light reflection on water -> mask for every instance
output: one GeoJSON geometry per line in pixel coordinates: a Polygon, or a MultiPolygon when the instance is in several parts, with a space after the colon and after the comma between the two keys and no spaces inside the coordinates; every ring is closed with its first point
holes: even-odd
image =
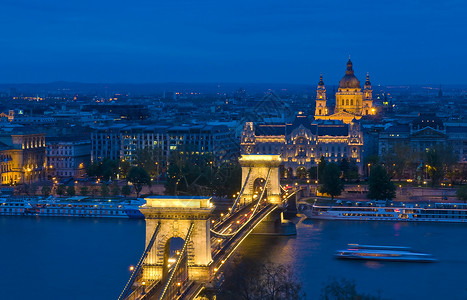
{"type": "MultiPolygon", "coordinates": [[[[312,221],[306,220],[297,224],[298,235],[293,237],[249,236],[239,248],[239,254],[261,261],[274,261],[292,266],[303,285],[309,299],[318,299],[324,282],[331,276],[356,279],[358,291],[377,295],[379,290],[384,299],[467,299],[467,282],[465,274],[467,267],[467,257],[464,253],[467,246],[467,224],[411,223],[342,221],[312,221]],[[348,261],[334,259],[333,252],[346,247],[347,243],[383,245],[410,246],[415,250],[432,254],[441,261],[435,263],[391,263],[348,261]]],[[[136,264],[144,248],[145,230],[145,221],[108,219],[0,217],[0,299],[116,299],[129,277],[128,266],[136,264]]]]}
{"type": "Polygon", "coordinates": [[[398,222],[323,221],[305,220],[297,224],[297,237],[250,236],[239,249],[239,255],[262,261],[273,261],[291,266],[302,283],[309,299],[318,299],[324,283],[331,277],[355,279],[358,291],[375,295],[381,294],[382,298],[397,299],[467,299],[467,282],[465,274],[467,258],[463,251],[467,246],[465,235],[467,224],[412,223],[398,222]],[[333,257],[335,251],[346,247],[348,243],[379,245],[408,246],[418,251],[432,254],[441,261],[434,263],[372,262],[338,260],[333,257]]]}

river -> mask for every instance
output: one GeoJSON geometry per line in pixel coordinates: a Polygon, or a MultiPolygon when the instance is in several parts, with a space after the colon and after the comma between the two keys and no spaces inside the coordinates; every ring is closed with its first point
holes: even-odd
{"type": "MultiPolygon", "coordinates": [[[[272,261],[289,265],[294,269],[297,277],[302,283],[308,299],[318,299],[323,285],[331,277],[352,279],[356,281],[358,291],[375,295],[379,294],[385,299],[467,299],[466,269],[467,257],[464,253],[467,245],[467,240],[464,236],[467,229],[467,224],[410,223],[341,221],[316,221],[304,220],[297,223],[297,237],[249,236],[238,249],[238,254],[262,261],[272,261]],[[435,263],[383,263],[336,260],[333,256],[334,251],[345,247],[347,243],[410,246],[419,251],[433,254],[440,261],[435,263]]],[[[0,217],[0,299],[116,299],[130,275],[129,266],[136,264],[144,248],[145,225],[143,220],[28,217],[6,217],[0,217]]]]}

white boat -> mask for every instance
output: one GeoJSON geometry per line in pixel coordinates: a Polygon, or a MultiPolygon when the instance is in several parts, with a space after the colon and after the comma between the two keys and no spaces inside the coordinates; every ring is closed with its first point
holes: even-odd
{"type": "Polygon", "coordinates": [[[430,254],[420,253],[414,252],[408,247],[380,246],[358,245],[353,244],[349,244],[349,248],[345,250],[340,250],[336,251],[335,256],[340,259],[370,260],[377,261],[388,261],[411,262],[433,262],[438,261],[430,254]]]}
{"type": "Polygon", "coordinates": [[[0,198],[0,215],[44,216],[61,217],[89,217],[132,218],[144,218],[144,216],[140,211],[138,207],[146,203],[144,199],[138,199],[134,200],[128,199],[94,199],[80,196],[82,197],[58,198],[50,197],[46,199],[39,197],[10,197],[0,198]]]}
{"type": "Polygon", "coordinates": [[[391,205],[384,205],[380,206],[374,205],[356,206],[344,205],[310,205],[312,204],[301,205],[302,211],[308,218],[315,219],[342,220],[379,221],[405,221],[409,222],[414,221],[467,223],[467,204],[459,203],[442,203],[430,204],[423,206],[403,203],[395,206],[391,205]]]}

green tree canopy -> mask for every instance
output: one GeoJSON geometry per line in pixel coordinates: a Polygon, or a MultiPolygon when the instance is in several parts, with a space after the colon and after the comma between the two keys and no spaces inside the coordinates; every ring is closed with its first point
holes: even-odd
{"type": "Polygon", "coordinates": [[[232,300],[258,300],[262,299],[275,300],[297,300],[306,299],[306,296],[302,289],[302,285],[297,279],[293,271],[290,267],[284,265],[271,263],[260,263],[254,260],[245,258],[238,262],[234,262],[235,264],[227,269],[225,273],[226,279],[223,288],[218,295],[219,299],[232,300]]]}
{"type": "Polygon", "coordinates": [[[380,165],[376,165],[371,168],[370,176],[368,180],[369,187],[369,191],[367,195],[368,199],[383,200],[392,200],[396,196],[395,193],[396,188],[387,173],[385,169],[380,165]]]}
{"type": "Polygon", "coordinates": [[[121,178],[126,178],[128,175],[129,169],[130,171],[131,166],[130,162],[129,162],[125,160],[121,160],[119,164],[119,169],[121,178]]]}
{"type": "Polygon", "coordinates": [[[327,161],[325,160],[324,156],[322,156],[318,164],[318,179],[320,183],[322,183],[322,179],[326,165],[327,165],[327,161]]]}
{"type": "Polygon", "coordinates": [[[203,195],[211,193],[217,188],[213,184],[218,180],[223,180],[220,178],[216,179],[216,175],[220,168],[215,163],[213,155],[209,154],[201,154],[195,151],[192,145],[186,145],[178,151],[173,151],[169,157],[168,178],[165,186],[166,188],[165,192],[172,195],[182,193],[192,195],[203,195]]]}
{"type": "Polygon", "coordinates": [[[104,184],[101,185],[100,189],[100,193],[102,197],[107,197],[109,194],[109,189],[108,185],[104,183],[104,184]]]}
{"type": "Polygon", "coordinates": [[[405,172],[411,166],[416,160],[416,156],[413,152],[410,146],[402,143],[396,143],[389,152],[383,155],[382,160],[390,178],[397,178],[400,182],[405,172]]]}
{"type": "Polygon", "coordinates": [[[339,163],[339,167],[342,173],[343,179],[347,181],[353,181],[357,180],[359,175],[358,172],[358,167],[355,161],[355,160],[344,157],[339,163]]]}
{"type": "Polygon", "coordinates": [[[127,179],[127,180],[133,184],[133,185],[138,198],[143,186],[147,185],[150,186],[151,184],[151,179],[149,175],[144,168],[140,167],[132,167],[129,172],[127,179]]]}
{"type": "Polygon", "coordinates": [[[444,176],[447,172],[457,161],[457,159],[453,152],[452,147],[446,147],[442,145],[435,145],[426,152],[424,156],[425,160],[424,162],[427,173],[431,179],[431,186],[439,185],[444,176]]]}
{"type": "Polygon", "coordinates": [[[131,194],[131,187],[127,184],[123,186],[121,190],[121,194],[126,197],[127,196],[131,194]]]}
{"type": "Polygon", "coordinates": [[[75,187],[73,186],[68,186],[66,192],[67,190],[67,195],[73,197],[71,196],[75,196],[76,190],[75,192],[75,187]]]}
{"type": "Polygon", "coordinates": [[[328,163],[324,169],[322,177],[320,179],[323,185],[319,188],[321,193],[325,193],[331,195],[332,199],[336,196],[338,196],[343,192],[344,186],[340,178],[341,173],[339,167],[334,163],[328,163]]]}
{"type": "Polygon", "coordinates": [[[46,197],[47,196],[49,196],[51,192],[51,188],[48,186],[43,186],[41,190],[42,195],[46,197]]]}
{"type": "Polygon", "coordinates": [[[87,186],[82,186],[80,189],[80,194],[83,196],[87,196],[89,194],[89,190],[87,186]]]}
{"type": "Polygon", "coordinates": [[[465,202],[463,203],[467,202],[467,185],[464,185],[460,187],[456,190],[456,197],[460,200],[465,202]]]}
{"type": "Polygon", "coordinates": [[[298,167],[296,171],[297,178],[302,179],[306,178],[307,176],[307,171],[305,167],[301,166],[302,167],[298,167]]]}
{"type": "Polygon", "coordinates": [[[119,164],[117,161],[106,158],[101,162],[96,162],[91,164],[87,167],[86,172],[88,176],[96,176],[101,178],[106,181],[110,179],[115,179],[117,174],[119,170],[119,164]]]}
{"type": "Polygon", "coordinates": [[[110,191],[112,195],[112,196],[116,196],[120,195],[120,193],[121,191],[119,186],[117,182],[113,182],[111,186],[110,191]]]}
{"type": "Polygon", "coordinates": [[[143,149],[138,149],[136,152],[136,157],[135,164],[136,166],[144,168],[150,176],[155,177],[159,175],[158,173],[160,169],[159,163],[161,165],[162,151],[160,147],[152,148],[146,147],[143,149]]]}
{"type": "Polygon", "coordinates": [[[60,184],[59,186],[58,184],[56,191],[57,195],[62,196],[65,194],[66,190],[66,186],[62,184],[60,184]]]}

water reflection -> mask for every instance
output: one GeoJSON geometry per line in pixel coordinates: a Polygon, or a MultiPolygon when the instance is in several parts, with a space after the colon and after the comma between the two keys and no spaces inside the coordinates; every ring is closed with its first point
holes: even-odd
{"type": "Polygon", "coordinates": [[[238,255],[263,262],[271,261],[291,266],[302,282],[309,299],[318,299],[324,283],[331,277],[342,277],[355,280],[359,291],[376,295],[380,293],[383,298],[398,299],[463,299],[467,298],[466,284],[464,278],[464,268],[467,264],[467,259],[462,250],[467,244],[464,234],[467,229],[466,224],[453,224],[381,222],[308,220],[297,220],[297,237],[249,236],[239,248],[238,255]],[[356,261],[346,261],[334,259],[333,255],[335,250],[346,247],[348,243],[380,245],[407,246],[419,251],[434,254],[440,261],[433,264],[356,261]]]}

